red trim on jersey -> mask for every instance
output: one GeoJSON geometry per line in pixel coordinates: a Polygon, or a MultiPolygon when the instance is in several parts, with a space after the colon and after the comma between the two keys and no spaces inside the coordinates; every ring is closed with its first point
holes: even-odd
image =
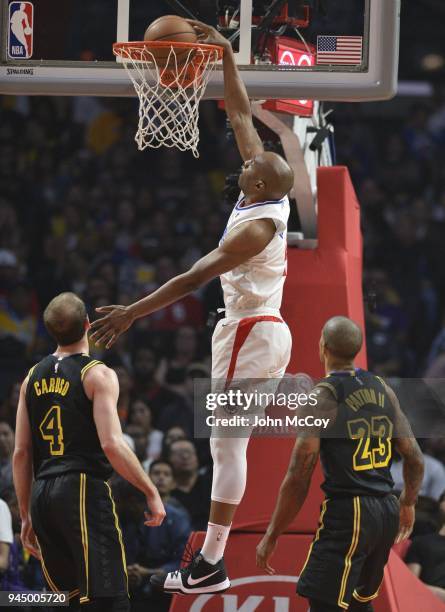
{"type": "Polygon", "coordinates": [[[226,380],[226,388],[232,381],[234,374],[238,355],[250,332],[257,322],[264,321],[283,323],[283,320],[275,316],[263,315],[261,316],[249,317],[241,320],[238,325],[232,350],[232,353],[226,380]]]}

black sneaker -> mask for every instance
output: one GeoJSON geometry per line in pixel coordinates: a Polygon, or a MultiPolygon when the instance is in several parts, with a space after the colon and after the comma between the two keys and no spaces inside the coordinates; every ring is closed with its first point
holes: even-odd
{"type": "Polygon", "coordinates": [[[214,565],[210,564],[206,562],[199,550],[191,562],[183,568],[163,575],[153,575],[150,580],[152,586],[167,593],[194,594],[204,594],[219,593],[227,590],[230,586],[230,581],[227,576],[223,559],[214,565]]]}

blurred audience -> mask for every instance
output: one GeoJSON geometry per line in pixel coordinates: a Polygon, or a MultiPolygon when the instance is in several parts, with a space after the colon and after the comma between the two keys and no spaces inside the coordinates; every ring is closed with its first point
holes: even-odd
{"type": "Polygon", "coordinates": [[[168,463],[159,460],[153,462],[150,468],[150,476],[160,492],[166,511],[166,517],[162,525],[156,528],[147,528],[143,523],[149,516],[144,495],[125,480],[116,477],[113,482],[113,490],[121,524],[125,547],[130,593],[132,601],[132,610],[141,611],[148,609],[168,610],[169,597],[152,590],[149,581],[150,576],[156,573],[172,571],[179,568],[185,546],[191,531],[190,519],[186,510],[171,499],[170,495],[175,485],[172,468],[168,463]]]}
{"type": "MultiPolygon", "coordinates": [[[[438,501],[445,490],[445,470],[444,466],[441,462],[427,454],[424,454],[425,469],[423,483],[420,491],[420,495],[438,501]]],[[[399,456],[394,456],[391,468],[391,472],[396,490],[401,492],[403,488],[403,466],[399,456]]]]}
{"type": "Polygon", "coordinates": [[[148,457],[147,453],[148,441],[148,435],[140,425],[133,424],[129,424],[125,426],[124,433],[131,438],[133,445],[132,449],[135,453],[137,457],[142,465],[145,471],[148,471],[149,466],[151,461],[148,457]]]}
{"type": "MultiPolygon", "coordinates": [[[[428,587],[439,599],[445,603],[445,515],[441,509],[438,502],[436,502],[436,512],[440,517],[437,527],[434,532],[414,537],[406,555],[405,561],[412,572],[425,583],[428,587]]],[[[444,496],[442,496],[440,501],[443,502],[444,496]]]]}
{"type": "Polygon", "coordinates": [[[188,325],[180,328],[176,331],[174,340],[173,353],[171,357],[170,356],[161,360],[157,373],[157,378],[161,384],[164,384],[174,391],[182,394],[185,390],[185,384],[187,369],[190,364],[197,359],[198,347],[198,339],[196,330],[188,325]]]}
{"type": "Polygon", "coordinates": [[[7,580],[6,575],[10,566],[10,550],[14,541],[12,525],[12,519],[10,510],[5,500],[0,498],[0,590],[6,590],[6,584],[7,580]]]}
{"type": "Polygon", "coordinates": [[[184,410],[184,401],[178,394],[172,391],[157,381],[155,375],[157,364],[156,354],[153,349],[146,347],[141,347],[135,351],[134,360],[134,371],[135,391],[138,397],[144,400],[150,407],[152,411],[153,421],[154,427],[163,431],[171,425],[181,423],[167,423],[166,415],[173,414],[179,416],[184,410]]]}
{"type": "Polygon", "coordinates": [[[12,458],[14,447],[14,432],[10,424],[5,421],[0,421],[0,491],[8,487],[13,485],[12,466],[12,458]]]}
{"type": "Polygon", "coordinates": [[[152,412],[150,407],[143,399],[135,399],[130,406],[130,411],[128,417],[128,424],[138,426],[141,428],[146,438],[146,451],[145,449],[146,459],[151,461],[158,458],[160,456],[162,448],[163,433],[160,431],[152,427],[152,412]]]}
{"type": "Polygon", "coordinates": [[[17,381],[12,383],[3,403],[1,404],[0,409],[0,422],[4,421],[9,424],[14,430],[15,428],[17,407],[19,398],[21,385],[21,381],[17,381]]]}
{"type": "Polygon", "coordinates": [[[16,495],[12,486],[5,489],[1,492],[1,496],[9,509],[6,513],[4,507],[0,511],[0,530],[4,529],[4,533],[1,537],[5,539],[0,541],[4,544],[0,548],[2,552],[2,566],[4,562],[3,558],[5,551],[4,543],[8,544],[8,554],[9,556],[6,569],[4,570],[1,590],[18,591],[22,591],[26,588],[23,580],[24,572],[24,560],[23,549],[20,538],[21,523],[19,510],[16,495]],[[4,518],[5,524],[1,525],[4,518]]]}
{"type": "Polygon", "coordinates": [[[176,487],[171,493],[189,512],[194,530],[205,530],[207,524],[210,507],[210,500],[212,477],[211,471],[207,469],[200,471],[199,466],[198,457],[195,445],[191,440],[176,440],[170,444],[167,450],[167,457],[172,466],[174,478],[176,482],[176,487]]]}
{"type": "MultiPolygon", "coordinates": [[[[211,101],[201,104],[201,160],[169,149],[139,152],[134,145],[134,101],[84,98],[2,97],[0,104],[0,488],[9,503],[0,499],[0,569],[5,589],[22,583],[39,590],[44,586],[39,563],[23,554],[18,544],[11,465],[16,409],[21,382],[31,366],[55,347],[40,324],[43,308],[56,293],[71,289],[84,297],[91,320],[98,306],[113,303],[129,304],[183,271],[219,243],[230,208],[221,195],[225,176],[236,171],[240,161],[232,140],[226,138],[226,118],[211,101]]],[[[445,254],[445,89],[437,86],[434,97],[410,108],[382,106],[378,114],[372,105],[335,104],[337,163],[348,165],[360,201],[364,236],[364,286],[369,367],[382,376],[445,378],[445,276],[442,271],[445,254]]],[[[196,379],[210,377],[210,331],[205,325],[209,312],[222,306],[220,285],[218,281],[149,317],[141,320],[107,352],[91,346],[91,353],[115,369],[120,385],[118,411],[128,442],[159,488],[168,511],[163,527],[150,530],[143,525],[146,500],[128,483],[116,481],[114,488],[127,550],[133,610],[168,610],[168,600],[150,592],[148,577],[156,571],[177,568],[190,530],[206,528],[211,492],[211,462],[208,441],[193,439],[193,391],[196,379]]],[[[442,598],[444,589],[443,526],[436,526],[434,506],[445,491],[445,446],[441,438],[427,442],[426,469],[415,532],[410,561],[416,573],[442,598]]],[[[401,467],[396,458],[392,470],[397,488],[402,488],[401,467]]]]}

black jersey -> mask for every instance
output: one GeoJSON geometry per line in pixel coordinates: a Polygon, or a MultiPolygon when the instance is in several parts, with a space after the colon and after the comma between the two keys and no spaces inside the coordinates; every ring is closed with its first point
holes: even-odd
{"type": "Polygon", "coordinates": [[[50,477],[72,472],[83,472],[105,479],[111,477],[112,469],[101,447],[94,420],[92,401],[88,399],[83,386],[83,378],[86,372],[100,362],[85,354],[75,354],[60,359],[50,354],[29,371],[26,395],[26,401],[32,434],[34,473],[36,479],[50,477]]]}
{"type": "Polygon", "coordinates": [[[320,456],[325,479],[322,487],[327,496],[385,495],[391,492],[394,485],[390,470],[392,459],[392,437],[394,426],[394,407],[382,380],[369,372],[359,369],[354,372],[345,371],[333,372],[318,385],[329,389],[336,399],[337,405],[337,415],[329,437],[323,438],[320,445],[320,456]]]}

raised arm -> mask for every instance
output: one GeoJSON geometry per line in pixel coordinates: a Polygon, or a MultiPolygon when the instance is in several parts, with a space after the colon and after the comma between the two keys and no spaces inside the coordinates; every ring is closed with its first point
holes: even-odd
{"type": "Polygon", "coordinates": [[[228,234],[224,242],[216,249],[196,262],[190,270],[173,278],[151,294],[129,306],[111,306],[101,307],[96,310],[106,315],[92,324],[93,334],[90,338],[98,344],[105,344],[107,349],[111,346],[120,334],[127,330],[136,319],[146,316],[180,299],[216,277],[245,262],[262,251],[274,237],[276,229],[273,221],[268,219],[259,219],[244,223],[228,234]]]}
{"type": "Polygon", "coordinates": [[[225,38],[213,27],[198,21],[188,20],[196,29],[200,42],[207,44],[214,44],[221,45],[224,49],[223,63],[224,77],[224,95],[225,109],[233,130],[241,156],[245,162],[264,152],[264,147],[254,126],[249,98],[244,84],[240,76],[230,42],[225,38]]]}
{"type": "Polygon", "coordinates": [[[26,403],[26,396],[27,380],[26,378],[21,387],[16,418],[15,444],[13,458],[13,477],[22,525],[21,532],[21,537],[23,545],[31,554],[40,559],[40,553],[36,539],[32,528],[30,508],[31,489],[33,480],[33,465],[32,442],[31,430],[29,420],[26,403]]]}
{"type": "Polygon", "coordinates": [[[401,410],[398,398],[392,389],[386,384],[386,389],[394,407],[395,413],[394,432],[394,446],[401,457],[403,462],[403,470],[404,488],[400,497],[400,522],[399,531],[396,542],[399,542],[409,538],[413,528],[415,519],[415,507],[424,476],[424,461],[422,453],[418,444],[412,432],[409,422],[401,410]]]}
{"type": "Polygon", "coordinates": [[[161,524],[165,516],[165,511],[157,490],[124,439],[116,408],[119,391],[117,377],[114,371],[105,366],[97,365],[86,373],[84,380],[84,386],[86,394],[93,402],[93,415],[102,449],[116,472],[144,493],[152,515],[144,524],[151,526],[157,526],[161,524]]]}

